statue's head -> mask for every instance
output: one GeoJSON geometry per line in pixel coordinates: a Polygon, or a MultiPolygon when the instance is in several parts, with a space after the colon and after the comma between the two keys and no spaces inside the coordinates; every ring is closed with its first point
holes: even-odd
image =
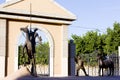
{"type": "Polygon", "coordinates": [[[28,27],[27,25],[25,28],[20,28],[20,30],[26,33],[29,32],[28,27]]]}
{"type": "Polygon", "coordinates": [[[79,54],[78,59],[81,59],[81,56],[79,54]]]}
{"type": "Polygon", "coordinates": [[[34,31],[35,32],[39,29],[37,28],[35,28],[34,31]]]}
{"type": "Polygon", "coordinates": [[[103,55],[102,57],[102,54],[98,53],[100,54],[97,54],[97,59],[102,59],[103,55]]]}

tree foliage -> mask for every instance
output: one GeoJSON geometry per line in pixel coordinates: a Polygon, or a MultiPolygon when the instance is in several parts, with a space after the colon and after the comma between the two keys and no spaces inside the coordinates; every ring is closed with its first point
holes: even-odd
{"type": "Polygon", "coordinates": [[[48,43],[44,43],[40,45],[37,45],[36,47],[36,63],[39,64],[48,64],[49,60],[49,43],[47,42],[48,43]]]}
{"type": "MultiPolygon", "coordinates": [[[[107,29],[106,33],[100,34],[99,31],[95,30],[96,31],[89,31],[84,35],[83,36],[73,35],[72,36],[73,39],[75,44],[76,44],[76,54],[77,56],[80,55],[84,58],[85,61],[89,61],[88,60],[92,62],[92,61],[96,61],[95,60],[97,53],[105,53],[109,55],[113,53],[118,53],[118,46],[120,46],[120,23],[115,22],[113,25],[113,26],[112,30],[111,28],[107,28],[107,29]],[[88,59],[88,57],[89,57],[92,56],[92,58],[88,59]]],[[[48,64],[49,60],[49,43],[47,42],[45,43],[40,44],[42,45],[36,45],[36,63],[39,64],[48,64]]],[[[26,59],[23,59],[22,56],[22,45],[20,45],[19,48],[19,59],[18,63],[21,64],[23,64],[24,60],[27,61],[27,56],[26,54],[26,59]]]]}
{"type": "MultiPolygon", "coordinates": [[[[42,65],[47,64],[49,63],[49,43],[48,42],[44,42],[44,43],[36,45],[36,53],[35,54],[36,64],[44,64],[42,65]]],[[[23,49],[21,44],[19,47],[19,54],[18,52],[19,56],[18,55],[19,59],[18,57],[18,64],[20,65],[25,63],[23,62],[28,62],[28,57],[26,52],[25,54],[25,58],[21,57],[23,56],[23,49]]]]}
{"type": "MultiPolygon", "coordinates": [[[[109,55],[113,53],[118,53],[118,46],[120,46],[120,23],[115,22],[113,25],[113,29],[109,28],[108,27],[106,33],[100,34],[99,31],[95,30],[96,31],[89,31],[84,35],[83,36],[73,35],[72,36],[73,39],[75,44],[76,44],[76,53],[77,57],[79,55],[83,56],[86,61],[87,61],[87,58],[91,56],[95,58],[97,54],[98,53],[102,53],[100,54],[104,53],[109,55]]],[[[90,62],[92,59],[93,58],[90,58],[90,62]]]]}

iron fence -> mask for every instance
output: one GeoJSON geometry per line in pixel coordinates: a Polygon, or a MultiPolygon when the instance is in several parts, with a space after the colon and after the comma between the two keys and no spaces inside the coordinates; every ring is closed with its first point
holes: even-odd
{"type": "MultiPolygon", "coordinates": [[[[94,57],[88,54],[87,55],[87,59],[85,61],[85,68],[86,72],[90,75],[88,76],[98,76],[98,72],[99,68],[97,59],[94,57]]],[[[116,55],[112,55],[109,57],[114,63],[114,76],[120,76],[120,57],[116,55]]],[[[104,69],[103,71],[103,75],[106,76],[108,75],[109,71],[108,69],[104,69]]],[[[79,75],[84,76],[84,74],[82,70],[80,70],[79,73],[79,75]]],[[[84,57],[86,56],[85,54],[84,57]]]]}

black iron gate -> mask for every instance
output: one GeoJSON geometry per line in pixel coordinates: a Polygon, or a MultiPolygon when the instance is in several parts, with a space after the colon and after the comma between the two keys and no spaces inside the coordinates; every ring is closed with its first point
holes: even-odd
{"type": "MultiPolygon", "coordinates": [[[[81,59],[84,59],[85,63],[85,67],[86,71],[89,75],[90,76],[98,76],[98,68],[99,70],[98,66],[98,62],[96,56],[96,54],[92,53],[90,54],[86,54],[82,55],[83,58],[81,59]]],[[[110,55],[109,57],[114,63],[114,75],[116,76],[120,76],[120,69],[119,71],[120,67],[120,64],[119,66],[120,61],[120,57],[118,55],[114,54],[110,55]]],[[[104,69],[103,74],[105,76],[107,76],[109,72],[109,70],[108,69],[104,69]]],[[[82,70],[80,70],[79,73],[79,75],[84,76],[84,74],[82,70]]]]}

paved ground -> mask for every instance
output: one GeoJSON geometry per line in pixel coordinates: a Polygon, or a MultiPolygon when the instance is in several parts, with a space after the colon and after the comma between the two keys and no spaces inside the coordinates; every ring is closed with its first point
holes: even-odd
{"type": "Polygon", "coordinates": [[[76,76],[64,77],[53,77],[55,78],[51,77],[36,77],[28,76],[30,77],[25,77],[17,79],[18,80],[120,80],[120,76],[111,76],[107,77],[109,76],[100,77],[96,76],[96,77],[87,76],[89,77],[84,76],[74,77],[76,76]]]}

